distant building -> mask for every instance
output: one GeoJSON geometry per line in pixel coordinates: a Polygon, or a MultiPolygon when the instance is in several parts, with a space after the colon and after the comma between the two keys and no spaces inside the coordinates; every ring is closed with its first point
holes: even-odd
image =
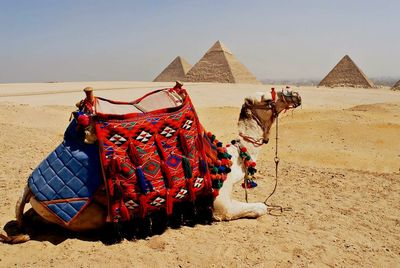
{"type": "Polygon", "coordinates": [[[319,86],[332,87],[353,87],[370,88],[374,87],[373,82],[369,80],[365,74],[362,71],[353,61],[348,55],[345,55],[339,62],[328,74],[319,84],[319,86]]]}
{"type": "Polygon", "coordinates": [[[178,56],[152,81],[154,82],[173,82],[177,80],[183,80],[186,74],[192,66],[184,59],[182,57],[178,56]]]}
{"type": "Polygon", "coordinates": [[[400,79],[398,82],[394,84],[394,86],[390,89],[395,90],[400,90],[400,79]]]}
{"type": "Polygon", "coordinates": [[[205,82],[228,83],[236,83],[261,84],[252,73],[241,63],[238,60],[220,41],[217,41],[195,65],[189,71],[185,76],[184,81],[191,82],[205,82]]]}

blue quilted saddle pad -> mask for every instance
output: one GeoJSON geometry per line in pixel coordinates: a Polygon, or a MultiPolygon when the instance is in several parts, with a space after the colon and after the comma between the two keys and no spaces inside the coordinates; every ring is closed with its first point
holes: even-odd
{"type": "Polygon", "coordinates": [[[52,152],[46,157],[32,173],[28,180],[29,187],[36,198],[40,202],[67,224],[86,206],[101,183],[101,174],[98,145],[90,145],[83,142],[83,135],[82,131],[77,131],[75,119],[73,120],[68,127],[64,135],[64,141],[52,152]]]}

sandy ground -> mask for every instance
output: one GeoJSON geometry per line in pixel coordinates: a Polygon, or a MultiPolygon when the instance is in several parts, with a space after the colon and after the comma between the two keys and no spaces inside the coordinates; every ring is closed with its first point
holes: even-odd
{"type": "MultiPolygon", "coordinates": [[[[297,88],[303,99],[303,107],[282,115],[280,119],[279,155],[281,159],[278,190],[272,199],[272,203],[293,208],[280,216],[267,215],[255,220],[245,219],[229,222],[217,222],[209,226],[184,227],[177,230],[167,230],[164,234],[147,239],[107,246],[98,241],[89,241],[81,237],[68,237],[56,233],[45,238],[14,246],[0,244],[0,267],[49,267],[62,266],[83,267],[106,266],[137,267],[307,267],[400,267],[400,125],[400,92],[394,92],[387,89],[333,89],[301,87],[297,88]]],[[[74,103],[82,97],[81,89],[91,84],[99,95],[115,99],[134,99],[151,89],[168,86],[164,83],[132,82],[82,82],[77,83],[17,84],[0,84],[0,205],[0,229],[14,218],[14,205],[30,173],[47,154],[60,142],[74,103]]],[[[201,84],[186,84],[188,89],[206,128],[216,133],[220,139],[227,142],[236,136],[236,122],[243,97],[254,91],[266,91],[270,86],[201,84]]],[[[250,193],[250,201],[262,201],[273,188],[274,160],[275,143],[272,135],[270,144],[264,147],[258,162],[258,187],[250,193]]],[[[235,190],[235,196],[243,200],[244,193],[239,186],[235,190]]]]}

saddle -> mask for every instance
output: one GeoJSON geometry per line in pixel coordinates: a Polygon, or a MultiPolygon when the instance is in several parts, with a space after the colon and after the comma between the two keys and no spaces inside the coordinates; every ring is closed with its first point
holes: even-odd
{"type": "Polygon", "coordinates": [[[92,102],[86,99],[79,103],[79,109],[65,132],[64,140],[32,173],[28,180],[28,185],[36,199],[53,214],[57,215],[66,225],[79,215],[92,200],[95,193],[100,189],[105,189],[108,205],[108,222],[124,222],[145,217],[160,211],[172,216],[176,204],[186,202],[193,205],[198,198],[214,198],[230,170],[231,162],[225,148],[211,133],[207,133],[201,125],[191,100],[185,89],[173,88],[154,91],[134,101],[128,102],[114,101],[98,97],[92,102]],[[92,144],[86,144],[88,132],[94,132],[97,141],[92,144]]]}

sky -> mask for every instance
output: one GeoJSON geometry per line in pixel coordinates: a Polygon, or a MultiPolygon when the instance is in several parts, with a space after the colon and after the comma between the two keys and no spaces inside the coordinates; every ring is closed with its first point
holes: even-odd
{"type": "Polygon", "coordinates": [[[123,80],[152,81],[178,54],[194,65],[217,40],[222,41],[244,65],[260,79],[322,79],[344,55],[348,54],[369,77],[400,77],[400,1],[370,0],[302,0],[260,1],[254,0],[198,1],[184,0],[180,1],[158,0],[137,1],[131,0],[0,0],[0,83],[66,81],[123,80]]]}

